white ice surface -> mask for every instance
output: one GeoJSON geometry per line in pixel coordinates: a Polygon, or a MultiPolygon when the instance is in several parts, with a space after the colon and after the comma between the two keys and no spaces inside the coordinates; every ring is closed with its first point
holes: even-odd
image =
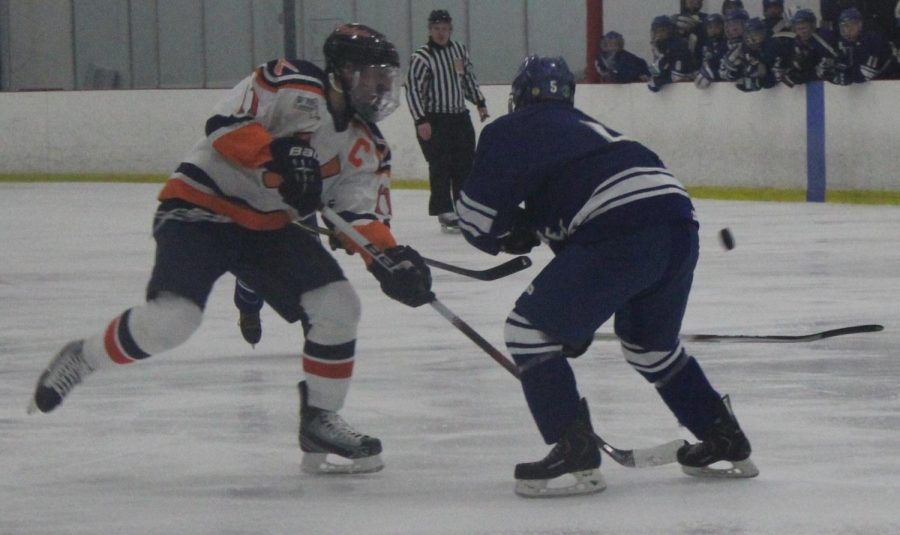
{"type": "MultiPolygon", "coordinates": [[[[355,427],[383,439],[386,469],[374,475],[315,477],[299,472],[295,383],[300,377],[301,331],[265,309],[263,341],[253,350],[241,340],[231,299],[233,278],[227,275],[215,286],[202,327],[186,345],[135,365],[93,375],[52,414],[26,417],[25,409],[39,373],[64,342],[97,332],[124,309],[141,303],[155,248],[149,233],[158,185],[0,184],[0,533],[163,534],[494,533],[900,534],[900,209],[894,207],[697,201],[702,251],[684,333],[792,334],[862,323],[884,323],[885,331],[805,344],[693,344],[689,346],[719,391],[731,394],[737,415],[752,442],[761,475],[754,480],[708,481],[685,477],[676,466],[629,470],[605,458],[603,468],[609,487],[603,494],[569,499],[527,500],[513,495],[513,464],[542,457],[549,449],[540,440],[515,380],[428,306],[411,310],[384,297],[357,257],[339,257],[364,302],[355,377],[344,415],[355,427]],[[719,228],[731,227],[738,247],[726,253],[716,241],[719,228]]],[[[590,401],[596,430],[617,447],[645,447],[687,436],[648,384],[626,365],[614,343],[599,343],[574,363],[582,394],[590,401]]],[[[478,282],[434,269],[434,289],[441,300],[502,351],[502,322],[519,293],[550,257],[545,247],[533,252],[535,267],[497,282],[478,282]]],[[[430,257],[480,269],[505,260],[482,254],[456,236],[443,234],[426,214],[425,191],[395,191],[395,235],[430,257]]]]}

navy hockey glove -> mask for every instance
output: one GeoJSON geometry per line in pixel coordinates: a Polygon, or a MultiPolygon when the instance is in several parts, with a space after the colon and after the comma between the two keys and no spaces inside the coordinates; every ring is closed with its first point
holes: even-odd
{"type": "Polygon", "coordinates": [[[529,253],[532,249],[540,244],[540,241],[528,222],[528,218],[524,210],[518,209],[513,218],[513,223],[509,234],[504,238],[500,245],[500,250],[508,254],[521,255],[529,253]]]}
{"type": "Polygon", "coordinates": [[[317,152],[304,141],[295,137],[281,137],[273,140],[269,146],[273,159],[264,165],[268,170],[280,174],[283,179],[278,190],[285,203],[296,209],[302,218],[314,212],[318,208],[322,191],[322,182],[317,152]]]}
{"type": "Polygon", "coordinates": [[[397,246],[382,251],[393,262],[393,266],[389,268],[383,266],[376,261],[372,262],[369,269],[379,282],[384,293],[390,297],[410,307],[417,307],[429,303],[435,299],[435,295],[431,290],[432,280],[430,270],[418,252],[407,246],[397,246]]]}

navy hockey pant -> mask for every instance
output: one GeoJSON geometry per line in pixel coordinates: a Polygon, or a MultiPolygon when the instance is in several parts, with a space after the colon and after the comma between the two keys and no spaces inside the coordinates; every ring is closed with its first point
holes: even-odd
{"type": "MultiPolygon", "coordinates": [[[[517,301],[513,313],[557,342],[570,348],[585,347],[602,324],[615,314],[615,331],[634,356],[628,360],[646,379],[657,384],[660,394],[679,419],[694,432],[710,427],[719,396],[709,384],[696,362],[680,347],[679,334],[699,253],[697,225],[687,221],[643,229],[595,243],[570,243],[549,263],[517,301]]],[[[518,365],[523,368],[522,385],[529,407],[546,442],[556,443],[567,424],[575,420],[579,399],[575,379],[567,359],[551,354],[542,356],[509,347],[518,365]],[[528,363],[538,357],[537,366],[528,363]]]]}

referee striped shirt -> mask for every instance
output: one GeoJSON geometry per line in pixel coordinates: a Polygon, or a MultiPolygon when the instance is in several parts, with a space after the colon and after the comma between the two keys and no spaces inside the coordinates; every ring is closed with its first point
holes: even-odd
{"type": "Polygon", "coordinates": [[[440,46],[430,40],[428,44],[422,46],[412,54],[406,85],[408,106],[416,124],[427,122],[427,114],[454,114],[466,112],[465,99],[480,107],[485,106],[485,99],[479,88],[467,48],[461,44],[450,40],[446,46],[440,46]]]}

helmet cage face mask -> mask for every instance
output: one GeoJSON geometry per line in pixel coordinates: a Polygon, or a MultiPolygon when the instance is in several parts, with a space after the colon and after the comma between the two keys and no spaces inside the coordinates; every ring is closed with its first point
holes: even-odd
{"type": "Polygon", "coordinates": [[[387,117],[398,108],[401,83],[399,67],[390,64],[364,65],[346,64],[340,71],[349,104],[358,115],[367,121],[375,123],[387,117]]]}

